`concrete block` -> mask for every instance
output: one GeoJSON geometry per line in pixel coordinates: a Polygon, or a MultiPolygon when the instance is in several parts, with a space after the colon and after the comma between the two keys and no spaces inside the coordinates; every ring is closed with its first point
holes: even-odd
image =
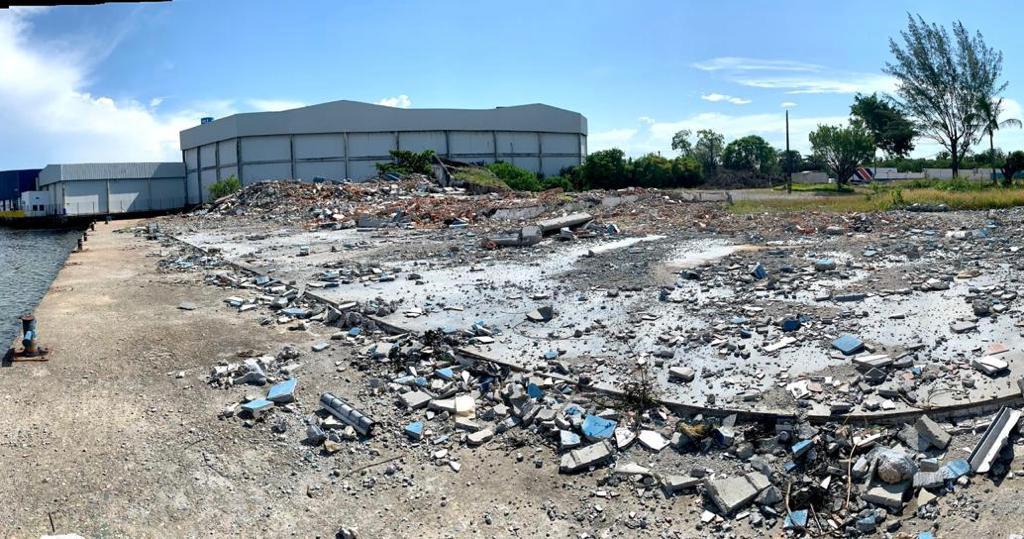
{"type": "Polygon", "coordinates": [[[417,390],[405,393],[400,396],[400,398],[404,406],[410,409],[419,409],[427,407],[431,400],[430,395],[422,391],[417,390]]]}
{"type": "Polygon", "coordinates": [[[700,484],[701,479],[685,475],[666,475],[661,477],[661,485],[664,492],[668,495],[675,494],[690,489],[696,488],[700,484]]]}
{"type": "Polygon", "coordinates": [[[472,433],[467,436],[467,443],[472,446],[480,445],[489,441],[493,438],[494,432],[489,429],[483,429],[472,433]]]}
{"type": "Polygon", "coordinates": [[[939,449],[945,449],[949,444],[952,436],[936,422],[926,416],[921,416],[917,421],[915,426],[919,434],[923,437],[927,439],[930,444],[939,449]]]}
{"type": "Polygon", "coordinates": [[[744,476],[739,476],[705,482],[705,491],[722,513],[730,514],[746,506],[755,498],[758,493],[757,489],[744,476]]]}
{"type": "Polygon", "coordinates": [[[571,451],[563,456],[560,463],[560,471],[563,473],[571,473],[602,464],[609,460],[613,454],[613,449],[607,440],[603,440],[597,443],[571,451]]]}
{"type": "Polygon", "coordinates": [[[903,493],[912,486],[911,481],[906,481],[899,483],[889,484],[880,482],[872,483],[861,496],[861,499],[867,502],[887,507],[891,509],[898,510],[903,507],[903,493]]]}
{"type": "Polygon", "coordinates": [[[267,399],[272,402],[282,404],[292,402],[294,399],[294,393],[297,384],[297,380],[293,378],[273,385],[268,392],[267,399]]]}

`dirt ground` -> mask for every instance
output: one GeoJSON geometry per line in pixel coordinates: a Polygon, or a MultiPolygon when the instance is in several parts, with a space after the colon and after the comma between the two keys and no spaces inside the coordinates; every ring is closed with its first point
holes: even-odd
{"type": "MultiPolygon", "coordinates": [[[[54,533],[75,533],[88,537],[332,537],[342,528],[357,528],[361,537],[783,537],[782,527],[752,528],[743,520],[701,525],[702,496],[690,494],[670,497],[637,481],[609,482],[607,469],[576,475],[559,475],[555,450],[527,437],[505,436],[502,442],[471,449],[456,443],[440,446],[407,443],[401,435],[389,434],[349,444],[333,456],[303,445],[299,418],[314,411],[319,393],[329,390],[382,417],[394,417],[394,403],[366,397],[367,380],[352,349],[335,347],[320,353],[310,352],[311,344],[327,339],[330,330],[313,324],[309,331],[290,331],[286,325],[259,326],[261,315],[224,309],[223,300],[232,292],[202,283],[202,273],[164,273],[156,270],[162,245],[128,233],[115,233],[135,223],[119,221],[91,232],[85,252],[73,253],[36,312],[42,343],[52,348],[48,363],[16,363],[0,370],[0,493],[0,536],[31,537],[54,533]],[[303,351],[294,417],[285,417],[286,432],[275,432],[268,422],[247,427],[238,418],[218,419],[220,412],[252,389],[213,389],[204,381],[211,366],[244,350],[273,354],[288,343],[303,351]],[[459,471],[432,462],[431,453],[448,448],[462,466],[459,471]],[[195,310],[178,309],[185,301],[195,303],[195,310]]],[[[1021,533],[1019,498],[1024,490],[1024,463],[1019,450],[1007,479],[997,486],[985,477],[972,477],[972,485],[940,499],[937,537],[996,536],[1021,533]]],[[[656,455],[632,448],[618,459],[686,473],[696,464],[727,477],[742,466],[724,452],[695,456],[666,451],[656,455]]],[[[901,517],[890,517],[878,530],[913,535],[933,525],[906,509],[901,517]]],[[[955,437],[949,453],[963,458],[978,437],[971,434],[955,437]]],[[[389,419],[382,431],[400,433],[401,423],[389,419]]]]}

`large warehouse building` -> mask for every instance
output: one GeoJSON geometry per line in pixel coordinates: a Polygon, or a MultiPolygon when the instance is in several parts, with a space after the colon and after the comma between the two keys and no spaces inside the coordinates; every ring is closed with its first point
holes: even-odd
{"type": "Polygon", "coordinates": [[[185,189],[185,167],[181,162],[104,163],[47,165],[38,175],[37,190],[49,193],[48,197],[55,208],[47,213],[63,213],[69,215],[97,215],[127,213],[140,213],[182,208],[186,206],[185,189]]]}
{"type": "Polygon", "coordinates": [[[236,176],[246,185],[263,180],[294,178],[309,180],[316,178],[361,180],[375,175],[377,163],[390,162],[389,150],[432,151],[450,159],[474,163],[505,161],[534,172],[555,176],[563,167],[581,164],[586,155],[587,120],[581,114],[541,104],[525,105],[482,110],[440,109],[403,109],[350,101],[337,101],[285,111],[237,114],[181,131],[180,139],[187,176],[186,187],[189,204],[209,201],[209,186],[219,179],[236,176]]]}

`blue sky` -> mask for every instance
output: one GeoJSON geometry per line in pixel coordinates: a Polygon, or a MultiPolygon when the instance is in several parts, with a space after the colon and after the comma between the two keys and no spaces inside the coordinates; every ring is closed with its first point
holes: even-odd
{"type": "MultiPolygon", "coordinates": [[[[200,116],[285,108],[339,99],[386,103],[394,106],[480,108],[538,102],[579,111],[589,119],[591,151],[615,146],[634,156],[656,150],[668,155],[671,135],[680,128],[713,128],[730,139],[754,133],[781,147],[783,108],[791,109],[792,146],[807,150],[807,132],[819,123],[844,122],[854,92],[892,91],[894,83],[880,71],[890,56],[887,39],[905,26],[908,11],[947,25],[956,17],[1005,52],[1008,114],[1021,117],[1018,95],[1024,90],[1024,53],[1017,54],[1012,45],[1020,38],[1013,25],[1000,22],[1024,17],[1024,6],[1015,2],[889,1],[835,2],[805,1],[687,2],[535,1],[473,3],[447,0],[377,2],[221,0],[176,0],[172,3],[58,8],[0,12],[0,119],[0,168],[39,166],[52,162],[178,159],[177,132],[198,122],[200,116]]],[[[1000,133],[996,145],[1012,149],[1024,148],[1024,132],[1000,133]]],[[[922,140],[917,155],[933,154],[938,147],[922,140]]]]}

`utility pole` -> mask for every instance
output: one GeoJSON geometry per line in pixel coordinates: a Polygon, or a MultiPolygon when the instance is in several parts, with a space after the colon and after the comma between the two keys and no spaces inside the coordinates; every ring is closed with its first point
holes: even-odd
{"type": "Polygon", "coordinates": [[[786,144],[786,162],[787,184],[787,194],[792,194],[792,156],[790,152],[789,129],[789,119],[788,108],[785,114],[786,144]]]}

